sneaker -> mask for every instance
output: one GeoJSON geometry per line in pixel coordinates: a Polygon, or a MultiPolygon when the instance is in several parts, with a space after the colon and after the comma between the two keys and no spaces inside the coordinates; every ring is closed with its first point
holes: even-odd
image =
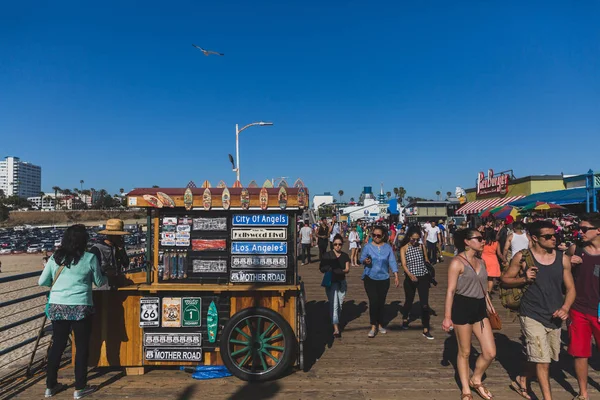
{"type": "Polygon", "coordinates": [[[378,332],[382,334],[386,334],[387,332],[387,330],[385,328],[381,327],[378,330],[378,332]]]}
{"type": "Polygon", "coordinates": [[[409,323],[406,319],[404,322],[403,320],[403,323],[401,327],[402,330],[408,330],[409,328],[409,323]]]}
{"type": "Polygon", "coordinates": [[[428,330],[427,332],[423,332],[423,334],[422,334],[425,338],[429,340],[433,340],[434,338],[428,330]]]}
{"type": "Polygon", "coordinates": [[[58,383],[52,388],[46,388],[45,393],[45,398],[53,397],[54,395],[63,390],[66,389],[66,385],[59,383],[58,383]]]}
{"type": "Polygon", "coordinates": [[[371,329],[368,334],[369,339],[370,338],[374,338],[376,334],[376,331],[373,329],[371,329]]]}
{"type": "Polygon", "coordinates": [[[80,399],[87,395],[91,394],[97,390],[97,386],[93,386],[87,385],[86,387],[80,390],[75,390],[73,396],[74,399],[80,399]]]}

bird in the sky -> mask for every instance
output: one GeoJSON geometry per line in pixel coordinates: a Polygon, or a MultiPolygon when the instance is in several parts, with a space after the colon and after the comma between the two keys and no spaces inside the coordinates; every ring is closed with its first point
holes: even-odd
{"type": "Polygon", "coordinates": [[[206,56],[213,54],[213,55],[224,56],[224,54],[222,53],[217,52],[209,50],[206,50],[194,44],[192,44],[192,46],[200,50],[206,56]]]}

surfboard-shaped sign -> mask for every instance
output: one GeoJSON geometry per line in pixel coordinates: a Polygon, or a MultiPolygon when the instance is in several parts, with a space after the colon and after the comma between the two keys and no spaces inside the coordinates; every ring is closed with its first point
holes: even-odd
{"type": "Polygon", "coordinates": [[[244,210],[248,210],[250,205],[250,195],[248,189],[244,188],[243,188],[240,195],[241,208],[244,210]]]}
{"type": "Polygon", "coordinates": [[[163,204],[158,197],[151,195],[145,194],[144,196],[143,194],[143,199],[147,202],[152,206],[158,208],[163,208],[163,204]]]}
{"type": "Polygon", "coordinates": [[[192,188],[187,187],[184,193],[184,205],[186,210],[190,211],[193,205],[193,195],[191,189],[192,188]]]}
{"type": "Polygon", "coordinates": [[[304,187],[299,187],[298,190],[297,196],[297,200],[298,206],[301,210],[305,208],[307,203],[307,198],[306,191],[304,187]]]}
{"type": "Polygon", "coordinates": [[[253,180],[249,183],[248,187],[251,188],[257,188],[259,187],[255,180],[253,180]]]}
{"type": "Polygon", "coordinates": [[[283,210],[287,208],[287,192],[285,188],[284,186],[280,187],[278,195],[278,202],[281,209],[283,210]]]}
{"type": "Polygon", "coordinates": [[[229,190],[226,188],[224,188],[222,194],[222,205],[223,209],[228,210],[230,207],[231,203],[231,199],[229,190]]]}
{"type": "Polygon", "coordinates": [[[282,179],[279,184],[278,187],[283,187],[287,188],[288,186],[288,184],[286,180],[284,179],[282,179]]]}
{"type": "Polygon", "coordinates": [[[202,188],[210,188],[212,187],[209,181],[207,180],[205,180],[202,185],[202,188]]]}
{"type": "Polygon", "coordinates": [[[163,204],[166,207],[173,208],[175,207],[175,203],[173,199],[169,196],[166,194],[162,192],[157,192],[157,195],[156,195],[163,204]]]}
{"type": "Polygon", "coordinates": [[[299,178],[295,181],[294,186],[296,188],[305,187],[304,182],[299,178]]]}
{"type": "Polygon", "coordinates": [[[209,306],[207,314],[207,328],[208,338],[210,343],[215,343],[217,335],[218,327],[218,310],[213,300],[209,306]]]}
{"type": "Polygon", "coordinates": [[[264,180],[266,181],[264,182],[262,187],[265,188],[273,188],[273,185],[271,181],[267,179],[268,180],[264,180]]]}
{"type": "Polygon", "coordinates": [[[268,193],[267,188],[263,187],[260,192],[259,198],[260,206],[262,210],[266,210],[268,207],[268,193]]]}
{"type": "Polygon", "coordinates": [[[238,180],[236,180],[233,185],[233,188],[242,188],[242,185],[240,181],[238,180]]]}
{"type": "Polygon", "coordinates": [[[221,180],[218,185],[217,188],[225,188],[227,187],[225,182],[222,180],[221,180]]]}
{"type": "Polygon", "coordinates": [[[212,205],[212,197],[211,192],[209,188],[205,188],[203,195],[203,206],[206,211],[210,210],[212,205]]]}

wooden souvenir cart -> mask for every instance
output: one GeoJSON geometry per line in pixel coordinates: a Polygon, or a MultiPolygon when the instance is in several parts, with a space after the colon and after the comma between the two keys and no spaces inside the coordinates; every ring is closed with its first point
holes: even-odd
{"type": "Polygon", "coordinates": [[[303,290],[297,271],[297,218],[308,204],[308,190],[302,186],[293,188],[252,187],[242,188],[238,181],[233,187],[210,188],[206,181],[204,188],[169,188],[135,189],[127,195],[128,207],[147,208],[148,223],[146,259],[150,261],[145,271],[119,275],[115,289],[108,291],[94,291],[95,314],[90,359],[91,366],[125,367],[128,374],[143,374],[146,367],[166,366],[224,365],[239,379],[257,381],[278,378],[295,364],[303,368],[303,344],[306,334],[303,290]]]}

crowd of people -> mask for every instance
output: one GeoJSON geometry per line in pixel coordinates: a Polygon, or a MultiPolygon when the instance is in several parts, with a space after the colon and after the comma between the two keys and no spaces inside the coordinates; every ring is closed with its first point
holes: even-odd
{"type": "Polygon", "coordinates": [[[335,337],[340,338],[340,313],[347,290],[345,279],[352,266],[362,265],[362,280],[369,301],[370,339],[388,332],[383,311],[393,275],[393,285],[400,286],[399,268],[404,272],[403,285],[405,300],[402,310],[402,329],[408,329],[415,295],[419,294],[423,337],[433,339],[430,328],[429,290],[436,285],[434,264],[443,260],[442,251],[446,246],[453,246],[455,257],[450,261],[442,330],[455,335],[458,345],[457,368],[461,386],[461,399],[473,400],[472,390],[484,399],[493,399],[492,391],[482,382],[485,372],[496,356],[496,346],[492,329],[496,327],[498,315],[491,300],[493,295],[499,293],[505,306],[505,296],[513,295],[513,308],[517,313],[521,329],[525,357],[522,371],[511,384],[511,388],[524,399],[533,399],[530,383],[536,377],[545,400],[552,399],[550,380],[550,363],[558,360],[561,346],[560,335],[563,323],[568,320],[569,341],[568,352],[572,357],[580,391],[574,400],[588,400],[588,360],[592,353],[592,336],[600,344],[600,214],[595,213],[577,217],[572,216],[548,218],[536,215],[516,221],[509,217],[503,220],[489,220],[469,226],[466,222],[440,221],[405,226],[354,224],[346,230],[334,217],[330,222],[323,218],[315,230],[320,256],[320,269],[324,274],[323,285],[327,293],[335,337]],[[469,360],[473,335],[480,342],[481,349],[471,375],[469,360]],[[349,241],[350,256],[341,250],[345,236],[349,241]],[[333,249],[327,252],[328,244],[333,249]]]}

